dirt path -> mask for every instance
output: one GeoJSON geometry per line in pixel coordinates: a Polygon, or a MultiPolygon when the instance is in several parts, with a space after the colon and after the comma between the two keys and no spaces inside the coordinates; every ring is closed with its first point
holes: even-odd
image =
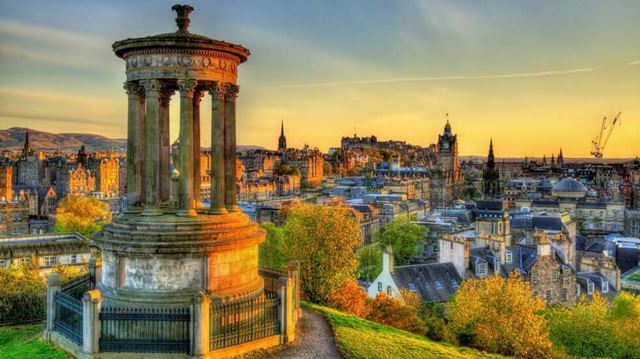
{"type": "Polygon", "coordinates": [[[295,342],[282,351],[274,354],[268,358],[279,359],[338,359],[343,357],[337,351],[331,329],[325,318],[322,315],[315,312],[303,309],[303,314],[297,325],[296,338],[295,342]]]}

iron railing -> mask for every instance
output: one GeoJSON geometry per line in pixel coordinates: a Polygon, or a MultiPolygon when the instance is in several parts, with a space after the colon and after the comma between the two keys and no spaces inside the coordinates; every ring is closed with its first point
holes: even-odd
{"type": "Polygon", "coordinates": [[[190,346],[190,308],[129,308],[103,307],[99,315],[101,322],[100,351],[105,352],[170,353],[188,353],[190,346]]]}
{"type": "Polygon", "coordinates": [[[74,298],[68,294],[61,292],[57,292],[54,297],[55,311],[54,329],[77,344],[82,346],[83,336],[83,326],[82,303],[79,299],[74,298]]]}
{"type": "Polygon", "coordinates": [[[223,302],[212,304],[210,314],[210,326],[211,330],[210,343],[210,350],[215,350],[271,336],[280,334],[280,322],[278,316],[278,312],[280,301],[279,297],[275,294],[266,294],[258,297],[228,302],[223,302]]]}
{"type": "Polygon", "coordinates": [[[84,293],[92,289],[92,285],[91,278],[89,274],[77,278],[70,282],[61,288],[61,292],[66,294],[77,300],[81,300],[84,293]]]}

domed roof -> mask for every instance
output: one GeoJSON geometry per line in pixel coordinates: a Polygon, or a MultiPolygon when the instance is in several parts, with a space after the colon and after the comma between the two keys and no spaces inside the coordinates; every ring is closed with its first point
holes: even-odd
{"type": "Polygon", "coordinates": [[[584,196],[587,192],[587,188],[582,184],[575,179],[570,177],[568,177],[563,179],[559,182],[554,185],[551,191],[555,193],[570,194],[574,194],[584,196]]]}

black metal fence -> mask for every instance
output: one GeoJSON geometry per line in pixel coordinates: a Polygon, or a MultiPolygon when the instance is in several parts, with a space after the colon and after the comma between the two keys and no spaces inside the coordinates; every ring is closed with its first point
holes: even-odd
{"type": "Polygon", "coordinates": [[[275,294],[266,294],[260,297],[230,302],[212,303],[210,314],[210,326],[211,330],[210,343],[210,350],[215,350],[243,343],[274,335],[280,334],[280,322],[278,316],[278,309],[280,302],[279,297],[275,294]]]}
{"type": "Polygon", "coordinates": [[[57,292],[54,297],[55,310],[54,329],[77,344],[82,346],[83,336],[83,326],[82,303],[81,301],[64,292],[57,292]]]}
{"type": "Polygon", "coordinates": [[[92,285],[91,278],[89,274],[87,274],[76,279],[70,282],[61,288],[61,292],[62,292],[78,300],[81,300],[84,293],[92,289],[92,285]]]}
{"type": "Polygon", "coordinates": [[[190,308],[125,308],[103,307],[99,315],[101,322],[100,352],[179,353],[188,353],[190,348],[190,308]]]}

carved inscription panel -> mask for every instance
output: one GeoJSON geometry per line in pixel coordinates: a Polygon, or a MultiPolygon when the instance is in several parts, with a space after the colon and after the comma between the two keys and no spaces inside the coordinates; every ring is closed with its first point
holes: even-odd
{"type": "Polygon", "coordinates": [[[169,258],[127,258],[120,259],[124,262],[123,267],[123,288],[145,290],[177,290],[191,288],[200,288],[203,282],[202,263],[202,258],[196,258],[177,259],[169,258]]]}

